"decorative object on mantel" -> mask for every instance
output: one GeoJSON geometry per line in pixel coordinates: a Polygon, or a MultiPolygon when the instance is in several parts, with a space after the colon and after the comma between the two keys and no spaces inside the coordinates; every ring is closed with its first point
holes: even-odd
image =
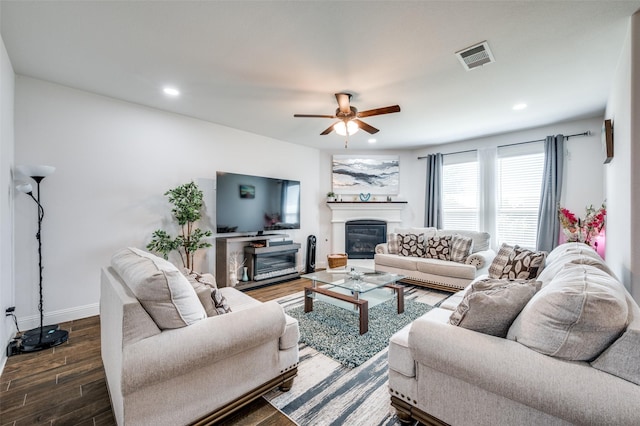
{"type": "Polygon", "coordinates": [[[567,209],[560,206],[558,208],[560,222],[562,230],[566,238],[567,242],[582,242],[593,247],[597,250],[598,246],[598,242],[597,238],[604,229],[606,214],[606,206],[604,201],[600,208],[596,209],[591,205],[585,208],[586,214],[584,219],[577,217],[574,213],[567,209]]]}
{"type": "Polygon", "coordinates": [[[336,201],[336,195],[333,191],[329,191],[326,196],[327,196],[327,200],[328,202],[332,202],[336,201]]]}
{"type": "MultiPolygon", "coordinates": [[[[17,174],[25,177],[29,177],[35,181],[37,186],[37,192],[35,197],[33,194],[32,185],[28,183],[21,183],[16,186],[17,190],[30,196],[36,202],[38,209],[38,227],[36,235],[38,242],[38,257],[39,261],[38,265],[39,275],[39,301],[38,308],[40,316],[40,326],[31,330],[22,333],[18,349],[19,352],[34,352],[46,349],[62,344],[68,340],[68,331],[59,329],[59,324],[44,326],[43,287],[42,241],[41,238],[42,222],[44,218],[44,209],[40,201],[40,184],[43,179],[51,174],[55,171],[55,167],[49,166],[40,165],[36,166],[16,166],[17,174]]],[[[8,355],[12,354],[8,350],[8,355]]]]}
{"type": "Polygon", "coordinates": [[[248,267],[244,266],[243,267],[243,272],[242,281],[245,282],[249,281],[248,272],[248,267]]]}
{"type": "Polygon", "coordinates": [[[365,193],[360,193],[359,196],[360,200],[364,202],[370,201],[371,195],[370,193],[363,194],[365,193]]]}
{"type": "Polygon", "coordinates": [[[377,155],[334,155],[332,161],[332,188],[335,193],[340,194],[368,193],[376,195],[399,194],[399,156],[377,155]]]}
{"type": "Polygon", "coordinates": [[[172,239],[165,230],[157,230],[153,233],[151,242],[146,247],[147,249],[162,254],[166,260],[170,252],[175,250],[179,253],[183,266],[189,270],[193,270],[193,256],[198,249],[210,247],[210,243],[200,240],[213,234],[210,230],[204,231],[199,228],[194,228],[194,223],[200,219],[203,202],[203,193],[193,181],[167,191],[164,195],[168,197],[169,201],[173,206],[171,212],[181,229],[181,234],[172,239]]]}

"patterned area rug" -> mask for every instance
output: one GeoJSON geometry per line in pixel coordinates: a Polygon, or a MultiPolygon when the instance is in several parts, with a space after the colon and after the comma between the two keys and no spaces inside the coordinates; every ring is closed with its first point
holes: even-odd
{"type": "MultiPolygon", "coordinates": [[[[319,352],[305,343],[300,343],[300,365],[292,389],[285,393],[275,390],[265,395],[265,399],[299,425],[330,426],[337,425],[370,426],[383,426],[398,425],[399,421],[392,410],[388,391],[387,360],[388,340],[383,349],[362,364],[354,368],[347,367],[334,359],[319,352]]],[[[420,303],[435,306],[450,294],[407,287],[405,291],[405,303],[420,303]]],[[[301,294],[278,300],[287,311],[301,305],[303,298],[301,294]]],[[[355,334],[358,335],[357,321],[354,326],[355,334]]],[[[370,313],[370,327],[374,318],[370,313]]]]}

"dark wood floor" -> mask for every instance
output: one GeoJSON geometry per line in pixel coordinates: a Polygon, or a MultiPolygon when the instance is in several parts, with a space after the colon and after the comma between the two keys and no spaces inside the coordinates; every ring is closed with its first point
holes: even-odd
{"type": "MultiPolygon", "coordinates": [[[[0,425],[34,425],[38,424],[61,425],[114,425],[115,421],[112,414],[100,352],[100,318],[96,316],[61,324],[61,328],[69,331],[69,340],[60,346],[31,354],[22,354],[9,357],[0,379],[0,425]]],[[[294,423],[261,398],[221,423],[226,426],[236,425],[289,426],[294,423]]],[[[246,292],[260,301],[267,301],[302,290],[309,281],[299,279],[246,292]]]]}

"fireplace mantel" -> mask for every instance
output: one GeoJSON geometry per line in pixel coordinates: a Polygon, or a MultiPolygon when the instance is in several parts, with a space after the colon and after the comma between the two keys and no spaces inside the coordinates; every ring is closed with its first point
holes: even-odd
{"type": "Polygon", "coordinates": [[[355,201],[351,202],[327,202],[327,206],[331,209],[332,213],[331,217],[332,239],[332,253],[345,253],[345,222],[353,220],[379,220],[387,222],[387,229],[392,230],[402,223],[402,213],[407,205],[407,201],[372,201],[364,202],[355,201]]]}

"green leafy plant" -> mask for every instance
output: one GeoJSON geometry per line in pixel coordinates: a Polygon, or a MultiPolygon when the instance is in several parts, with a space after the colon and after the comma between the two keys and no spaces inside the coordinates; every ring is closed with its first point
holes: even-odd
{"type": "Polygon", "coordinates": [[[170,252],[175,250],[179,252],[184,268],[193,269],[193,256],[198,249],[210,247],[211,243],[201,240],[212,235],[210,230],[204,231],[198,228],[194,228],[194,223],[200,219],[203,202],[203,193],[193,181],[170,190],[165,193],[173,207],[171,211],[181,229],[181,234],[173,238],[165,230],[157,230],[153,233],[151,242],[147,245],[147,249],[162,254],[166,260],[170,252]]]}

